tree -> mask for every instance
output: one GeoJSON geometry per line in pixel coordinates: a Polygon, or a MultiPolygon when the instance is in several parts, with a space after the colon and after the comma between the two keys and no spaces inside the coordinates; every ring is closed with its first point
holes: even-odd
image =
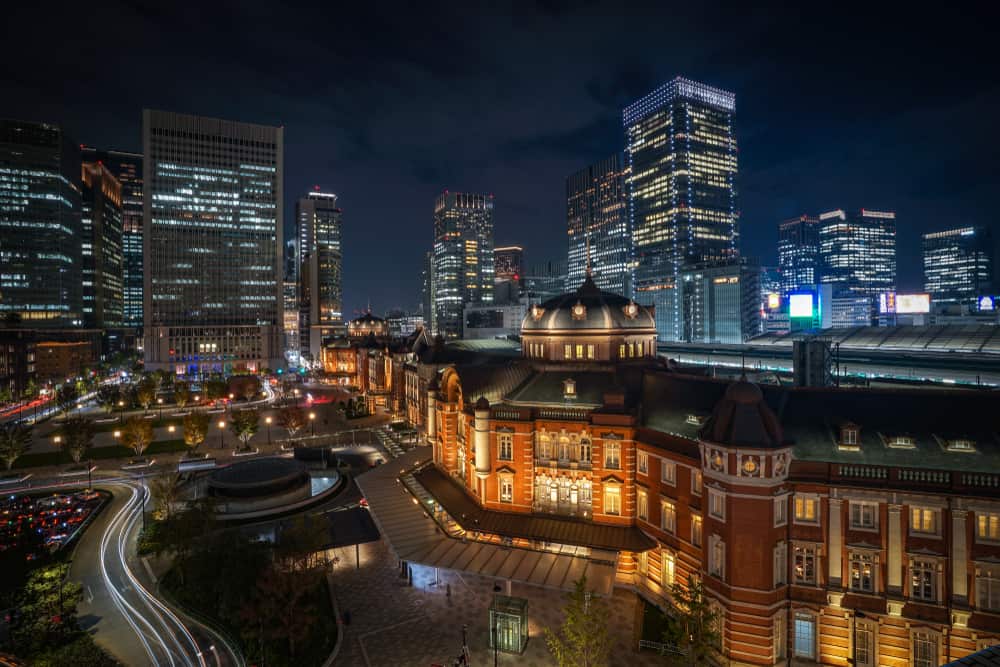
{"type": "Polygon", "coordinates": [[[227,387],[226,383],[217,379],[212,379],[205,382],[203,386],[203,394],[207,400],[215,400],[227,395],[226,391],[227,387]]]}
{"type": "Polygon", "coordinates": [[[179,500],[181,480],[179,473],[167,471],[151,479],[150,486],[154,502],[154,518],[168,521],[172,519],[174,508],[179,500]]]}
{"type": "Polygon", "coordinates": [[[105,411],[109,413],[113,412],[118,403],[121,398],[121,393],[118,387],[111,385],[101,386],[97,393],[97,400],[99,404],[105,411]]]}
{"type": "Polygon", "coordinates": [[[32,440],[32,430],[30,426],[8,424],[0,427],[0,457],[3,461],[7,471],[11,470],[14,462],[31,448],[32,440]]]}
{"type": "Polygon", "coordinates": [[[70,565],[61,563],[38,568],[31,573],[20,595],[18,619],[11,629],[15,644],[21,648],[18,652],[30,653],[55,643],[60,643],[77,630],[76,608],[82,597],[82,586],[78,583],[66,582],[70,565]]]}
{"type": "Polygon", "coordinates": [[[610,649],[607,627],[608,610],[606,604],[586,589],[586,577],[582,576],[575,583],[573,592],[567,595],[567,603],[564,608],[565,618],[559,630],[545,629],[546,642],[559,667],[594,667],[608,664],[610,649]]]}
{"type": "Polygon", "coordinates": [[[251,375],[242,375],[231,378],[229,382],[228,389],[229,393],[242,397],[248,402],[254,398],[261,390],[259,378],[251,375]]]}
{"type": "Polygon", "coordinates": [[[241,611],[240,616],[247,625],[258,625],[267,639],[285,639],[288,643],[288,654],[294,664],[297,644],[307,637],[318,618],[317,607],[311,595],[320,587],[322,571],[318,569],[301,572],[284,570],[273,564],[258,577],[255,594],[241,611]]]}
{"type": "Polygon", "coordinates": [[[148,379],[144,379],[138,386],[136,390],[136,400],[143,408],[145,413],[156,398],[156,387],[155,380],[148,379]]]}
{"type": "Polygon", "coordinates": [[[189,449],[192,455],[199,445],[205,441],[209,427],[210,419],[208,414],[193,412],[184,417],[183,422],[183,436],[185,444],[189,449]]]}
{"type": "Polygon", "coordinates": [[[686,653],[687,660],[694,664],[707,664],[709,656],[718,645],[720,638],[717,613],[705,595],[702,582],[689,577],[685,586],[677,582],[671,586],[671,611],[666,615],[667,627],[663,635],[663,642],[676,646],[686,653]]]}
{"type": "Polygon", "coordinates": [[[75,404],[79,395],[75,386],[71,384],[64,384],[56,391],[56,401],[60,409],[65,413],[71,411],[75,404]]]}
{"type": "Polygon", "coordinates": [[[33,399],[38,393],[38,388],[37,384],[34,379],[29,379],[27,384],[23,392],[23,397],[29,399],[33,399]]]}
{"type": "Polygon", "coordinates": [[[300,408],[296,406],[285,406],[279,412],[277,418],[277,424],[288,431],[289,439],[294,439],[297,432],[306,426],[306,416],[304,411],[300,408]]]}
{"type": "Polygon", "coordinates": [[[243,444],[243,449],[247,449],[250,439],[256,434],[259,429],[259,415],[257,410],[251,409],[246,409],[233,412],[230,421],[230,428],[233,433],[243,444]]]}
{"type": "Polygon", "coordinates": [[[74,463],[79,464],[82,459],[92,446],[95,433],[94,424],[85,417],[77,416],[66,420],[63,425],[61,431],[62,436],[60,446],[70,456],[74,463]]]}
{"type": "Polygon", "coordinates": [[[185,382],[178,381],[174,386],[173,392],[175,404],[182,409],[189,402],[191,395],[190,386],[185,382]]]}
{"type": "Polygon", "coordinates": [[[282,524],[274,552],[275,560],[283,569],[295,572],[302,572],[325,566],[327,562],[325,547],[329,544],[330,538],[329,528],[326,521],[309,514],[304,514],[282,524]]]}
{"type": "Polygon", "coordinates": [[[152,441],[153,437],[153,428],[151,422],[140,417],[132,417],[125,421],[122,432],[122,438],[125,445],[133,450],[137,457],[141,457],[143,453],[152,441]]]}
{"type": "Polygon", "coordinates": [[[8,388],[4,387],[5,388],[0,389],[0,404],[7,404],[13,400],[13,394],[8,388]]]}

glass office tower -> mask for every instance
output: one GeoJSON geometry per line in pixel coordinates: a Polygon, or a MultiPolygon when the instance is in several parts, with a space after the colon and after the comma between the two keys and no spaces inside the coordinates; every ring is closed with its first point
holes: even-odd
{"type": "Polygon", "coordinates": [[[121,184],[123,272],[122,317],[124,327],[141,333],[143,321],[142,227],[143,211],[143,156],[138,153],[115,150],[103,150],[85,146],[81,150],[83,160],[87,162],[101,162],[121,184]]]}
{"type": "Polygon", "coordinates": [[[953,229],[925,234],[922,238],[923,256],[924,290],[931,294],[934,303],[967,304],[975,304],[979,296],[989,294],[993,287],[993,260],[994,250],[992,234],[988,228],[980,226],[953,229]]]}
{"type": "Polygon", "coordinates": [[[507,281],[519,280],[523,274],[523,248],[519,246],[507,246],[494,249],[494,265],[495,270],[494,279],[496,283],[507,281]]]}
{"type": "Polygon", "coordinates": [[[84,325],[88,328],[117,329],[123,326],[123,247],[122,188],[120,183],[102,162],[83,162],[81,171],[82,191],[82,212],[81,217],[83,233],[82,250],[84,325]]]}
{"type": "Polygon", "coordinates": [[[300,253],[299,330],[301,339],[300,352],[310,354],[310,360],[320,360],[324,334],[324,330],[343,323],[342,304],[342,211],[337,205],[337,195],[316,190],[296,200],[296,220],[300,253]]]}
{"type": "Polygon", "coordinates": [[[625,108],[623,118],[626,140],[628,211],[636,259],[634,288],[636,300],[654,307],[659,340],[676,341],[682,338],[682,321],[678,283],[679,272],[684,265],[723,262],[733,259],[738,254],[738,230],[735,203],[735,179],[737,167],[737,150],[734,129],[735,97],[733,93],[678,77],[625,108]]]}
{"type": "Polygon", "coordinates": [[[447,338],[462,337],[464,304],[472,303],[489,303],[493,301],[494,279],[494,265],[493,224],[494,200],[492,195],[446,192],[436,197],[434,209],[434,299],[436,332],[447,338]]]}
{"type": "Polygon", "coordinates": [[[782,296],[800,289],[810,288],[819,282],[819,218],[804,215],[779,223],[778,260],[782,278],[781,291],[782,296]]]}
{"type": "Polygon", "coordinates": [[[143,228],[145,343],[146,370],[164,369],[192,375],[278,367],[282,362],[283,128],[244,123],[152,110],[143,110],[143,142],[145,189],[143,228]]]}
{"type": "Polygon", "coordinates": [[[32,328],[82,326],[82,272],[81,245],[83,238],[81,220],[80,149],[58,125],[37,122],[0,119],[0,316],[32,328]]]}
{"type": "Polygon", "coordinates": [[[623,167],[624,159],[619,153],[568,176],[566,185],[568,250],[568,285],[571,289],[583,283],[589,258],[593,279],[600,289],[631,297],[632,238],[629,228],[625,183],[627,170],[623,167]]]}
{"type": "Polygon", "coordinates": [[[842,209],[819,214],[820,282],[833,285],[835,292],[849,291],[874,297],[883,292],[894,291],[896,287],[896,214],[891,212],[862,209],[856,213],[847,213],[842,209]]]}

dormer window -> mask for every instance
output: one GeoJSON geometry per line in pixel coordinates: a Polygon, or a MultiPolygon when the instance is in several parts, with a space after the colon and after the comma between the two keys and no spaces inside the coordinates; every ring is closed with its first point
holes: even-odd
{"type": "Polygon", "coordinates": [[[947,447],[948,451],[961,452],[976,452],[975,441],[967,438],[947,439],[947,447]]]}
{"type": "Polygon", "coordinates": [[[906,435],[891,435],[886,438],[887,447],[898,449],[914,449],[916,446],[915,440],[912,436],[906,435]]]}
{"type": "Polygon", "coordinates": [[[576,386],[575,380],[568,378],[563,382],[564,388],[564,398],[569,399],[574,399],[577,397],[576,386]]]}
{"type": "Polygon", "coordinates": [[[705,417],[693,413],[689,413],[686,417],[686,423],[691,425],[700,426],[704,425],[705,421],[705,417]]]}
{"type": "Polygon", "coordinates": [[[840,433],[839,450],[856,451],[860,449],[859,444],[859,428],[853,424],[847,424],[840,428],[840,433]]]}
{"type": "Polygon", "coordinates": [[[571,311],[571,315],[573,320],[584,320],[586,317],[586,308],[580,301],[576,301],[578,302],[572,307],[571,311]]]}

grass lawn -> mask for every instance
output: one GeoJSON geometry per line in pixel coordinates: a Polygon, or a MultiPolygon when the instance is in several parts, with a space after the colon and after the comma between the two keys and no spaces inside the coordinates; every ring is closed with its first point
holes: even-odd
{"type": "MultiPolygon", "coordinates": [[[[18,458],[13,467],[17,469],[68,464],[72,462],[68,454],[61,451],[56,452],[30,453],[18,458]]],[[[95,460],[122,458],[131,458],[135,456],[132,449],[119,445],[107,447],[97,447],[90,450],[84,460],[95,460]]],[[[145,456],[183,451],[187,449],[182,439],[172,439],[152,443],[145,452],[145,456]]]]}
{"type": "MultiPolygon", "coordinates": [[[[123,423],[117,420],[117,416],[102,416],[96,419],[106,419],[116,417],[114,422],[99,423],[95,420],[93,420],[94,433],[105,433],[123,429],[123,423]]],[[[174,418],[165,418],[161,420],[157,418],[148,420],[153,424],[153,428],[167,427],[172,425],[179,429],[183,427],[183,423],[182,419],[174,418]]],[[[53,424],[57,433],[62,425],[60,421],[54,421],[53,424]]],[[[151,415],[154,414],[151,410],[151,415]]]]}

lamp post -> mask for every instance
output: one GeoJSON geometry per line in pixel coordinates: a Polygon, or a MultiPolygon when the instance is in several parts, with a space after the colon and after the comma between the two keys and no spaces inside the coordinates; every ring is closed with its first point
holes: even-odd
{"type": "Polygon", "coordinates": [[[311,425],[311,432],[314,437],[315,435],[315,422],[316,416],[315,412],[310,412],[309,417],[311,425]]]}
{"type": "Polygon", "coordinates": [[[220,430],[220,450],[224,448],[224,430],[226,425],[224,420],[220,420],[218,423],[218,427],[220,430]]]}
{"type": "Polygon", "coordinates": [[[159,397],[157,399],[157,403],[159,410],[159,421],[162,422],[162,421],[163,399],[159,397]]]}
{"type": "Polygon", "coordinates": [[[267,443],[269,447],[271,444],[270,426],[272,422],[272,418],[268,415],[265,419],[267,434],[267,443]]]}
{"type": "Polygon", "coordinates": [[[118,406],[120,409],[120,421],[124,421],[124,406],[125,404],[123,400],[119,400],[118,402],[118,406]]]}
{"type": "Polygon", "coordinates": [[[232,404],[235,397],[236,396],[232,393],[231,392],[228,396],[229,400],[229,412],[232,413],[232,404]]]}

